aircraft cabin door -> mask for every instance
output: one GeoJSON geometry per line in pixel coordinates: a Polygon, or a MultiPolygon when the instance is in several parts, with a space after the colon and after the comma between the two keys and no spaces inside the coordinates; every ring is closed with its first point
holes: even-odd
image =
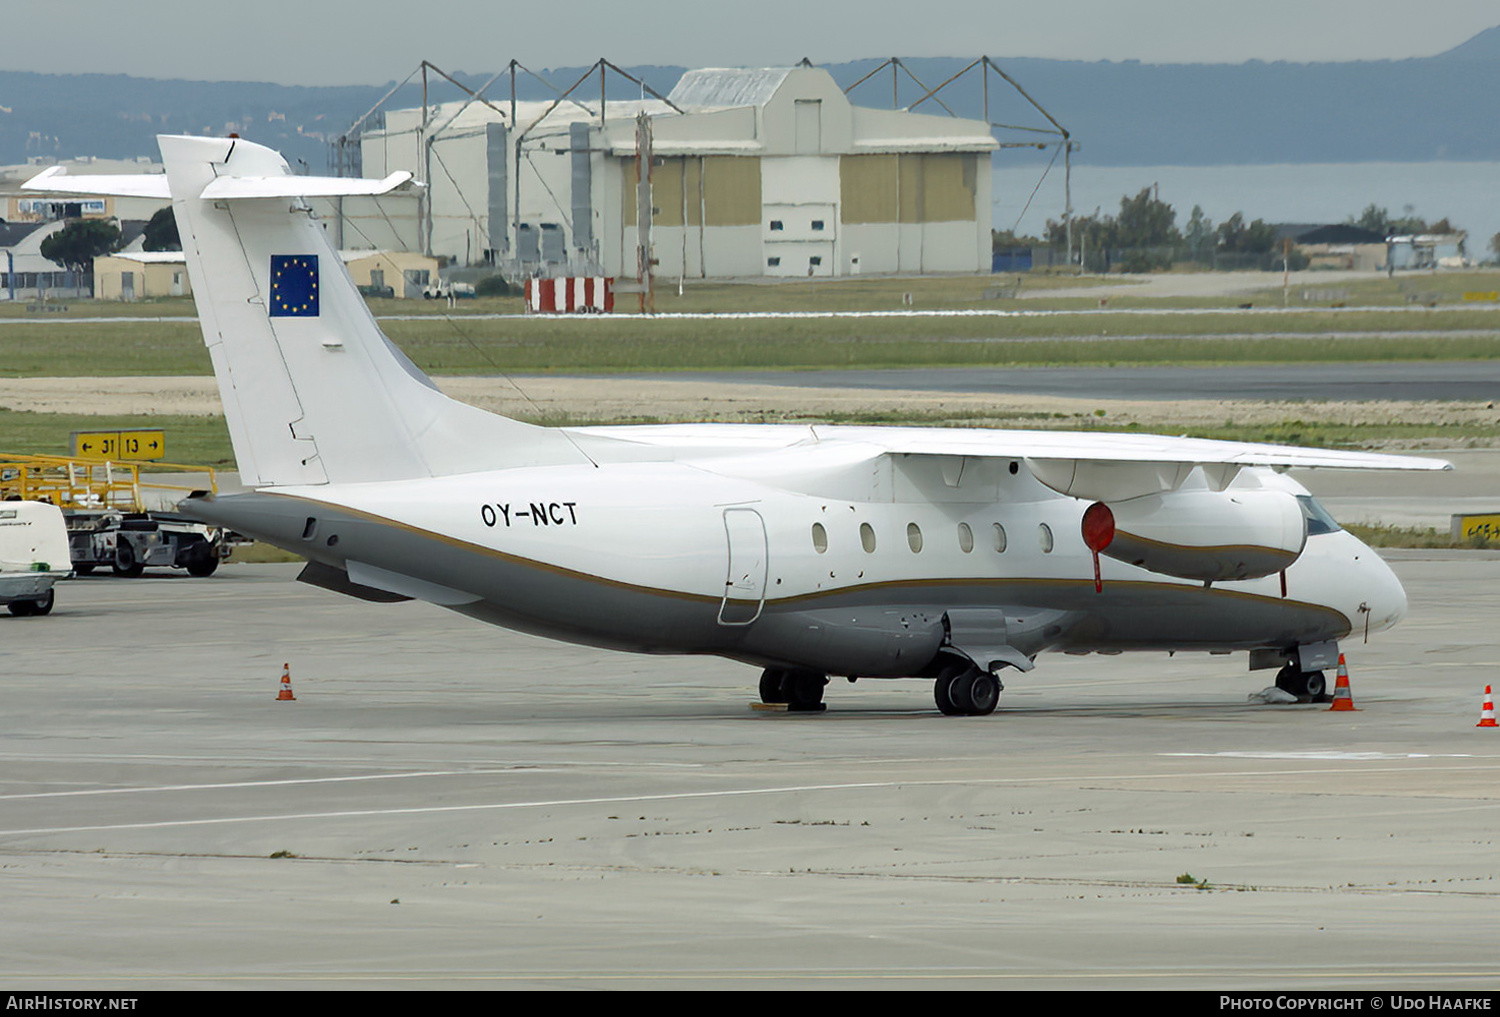
{"type": "Polygon", "coordinates": [[[723,599],[718,619],[721,625],[747,625],[757,619],[763,607],[768,566],[767,540],[764,522],[757,510],[741,507],[725,508],[724,519],[728,548],[728,568],[723,599]]]}

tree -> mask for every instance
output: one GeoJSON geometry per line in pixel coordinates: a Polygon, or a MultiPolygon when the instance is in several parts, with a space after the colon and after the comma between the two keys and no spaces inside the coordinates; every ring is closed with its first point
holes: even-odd
{"type": "Polygon", "coordinates": [[[1371,203],[1364,210],[1357,218],[1352,216],[1346,221],[1350,224],[1387,236],[1391,235],[1390,224],[1390,217],[1388,211],[1371,203]]]}
{"type": "Polygon", "coordinates": [[[1122,197],[1120,213],[1116,221],[1118,230],[1117,239],[1119,246],[1127,248],[1164,247],[1180,243],[1181,236],[1175,225],[1175,210],[1153,194],[1153,188],[1145,188],[1133,197],[1122,197]]]}
{"type": "Polygon", "coordinates": [[[44,239],[40,246],[40,255],[69,270],[82,273],[91,272],[94,258],[118,249],[121,239],[121,231],[114,223],[103,220],[71,219],[62,229],[44,239]]]}
{"type": "Polygon", "coordinates": [[[998,230],[992,229],[992,252],[1007,251],[1011,250],[1044,246],[1041,239],[1030,235],[1019,235],[1010,230],[998,230]]]}
{"type": "Polygon", "coordinates": [[[1183,237],[1192,258],[1201,261],[1214,244],[1214,224],[1208,219],[1199,205],[1194,205],[1189,220],[1183,232],[1183,237]]]}
{"type": "Polygon", "coordinates": [[[1170,268],[1175,246],[1181,243],[1181,236],[1175,225],[1175,210],[1168,204],[1159,200],[1151,188],[1144,188],[1133,197],[1122,197],[1119,217],[1116,221],[1116,242],[1124,249],[1121,267],[1124,272],[1139,273],[1170,268]]]}
{"type": "Polygon", "coordinates": [[[170,206],[159,210],[149,220],[143,232],[143,246],[146,251],[182,251],[175,215],[170,206]]]}
{"type": "Polygon", "coordinates": [[[1246,226],[1242,213],[1237,211],[1227,220],[1220,224],[1216,232],[1220,249],[1227,253],[1252,254],[1265,254],[1271,250],[1275,242],[1275,228],[1258,218],[1246,226]]]}
{"type": "Polygon", "coordinates": [[[1394,218],[1387,210],[1372,203],[1366,207],[1359,217],[1351,217],[1345,222],[1379,233],[1384,236],[1409,235],[1427,233],[1454,232],[1446,217],[1437,224],[1430,225],[1422,218],[1416,215],[1414,206],[1408,204],[1403,207],[1403,216],[1394,218]]]}

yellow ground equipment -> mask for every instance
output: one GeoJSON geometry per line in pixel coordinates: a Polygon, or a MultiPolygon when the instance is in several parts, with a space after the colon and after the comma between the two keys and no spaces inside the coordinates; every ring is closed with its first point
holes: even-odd
{"type": "Polygon", "coordinates": [[[72,567],[82,575],[108,564],[118,575],[135,576],[148,566],[183,567],[196,576],[209,576],[243,537],[179,517],[172,510],[178,500],[195,490],[217,491],[217,479],[212,468],[150,462],[150,474],[142,477],[141,464],[83,458],[0,453],[0,501],[33,501],[49,503],[61,509],[67,523],[72,567]]]}

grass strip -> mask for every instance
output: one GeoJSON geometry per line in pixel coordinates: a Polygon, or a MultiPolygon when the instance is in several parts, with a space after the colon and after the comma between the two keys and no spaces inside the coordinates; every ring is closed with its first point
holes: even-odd
{"type": "MultiPolygon", "coordinates": [[[[1500,358],[1500,319],[1490,312],[1436,311],[1409,315],[1372,312],[1271,315],[1244,313],[1202,316],[1123,315],[1028,318],[889,318],[692,320],[625,318],[483,319],[445,317],[383,322],[386,332],[424,370],[436,374],[648,372],[783,369],[1115,365],[1489,360],[1500,358]]],[[[207,376],[212,368],[195,324],[122,319],[114,322],[17,323],[0,326],[0,377],[38,377],[170,375],[207,376]]]]}

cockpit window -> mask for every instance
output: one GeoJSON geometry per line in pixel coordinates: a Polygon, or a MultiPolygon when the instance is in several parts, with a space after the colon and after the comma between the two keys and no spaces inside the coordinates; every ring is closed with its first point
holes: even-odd
{"type": "Polygon", "coordinates": [[[1326,509],[1312,495],[1297,495],[1296,499],[1300,505],[1307,524],[1307,532],[1309,536],[1338,532],[1342,529],[1340,525],[1326,509]]]}

